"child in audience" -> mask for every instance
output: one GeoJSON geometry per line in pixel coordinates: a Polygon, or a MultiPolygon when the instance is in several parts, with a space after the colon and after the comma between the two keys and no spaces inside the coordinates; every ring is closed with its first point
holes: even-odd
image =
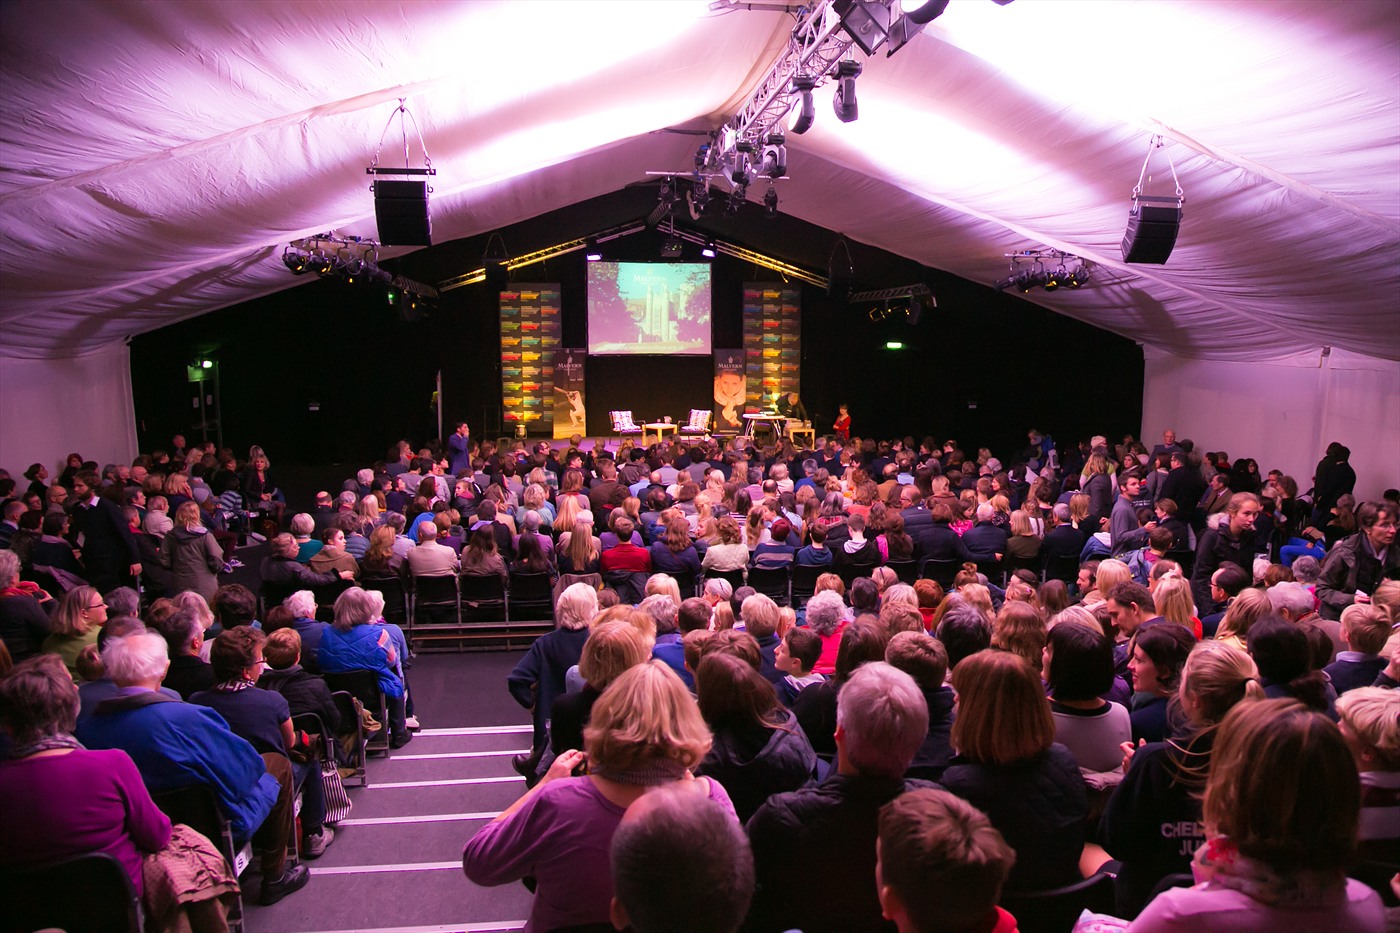
{"type": "Polygon", "coordinates": [[[1338,696],[1355,688],[1371,686],[1380,673],[1386,666],[1387,660],[1381,653],[1390,634],[1390,622],[1380,608],[1372,605],[1354,604],[1346,608],[1341,614],[1341,634],[1348,650],[1338,652],[1335,661],[1323,668],[1338,696]]]}
{"type": "Polygon", "coordinates": [[[959,798],[943,790],[919,789],[907,792],[884,805],[880,810],[876,870],[876,884],[883,917],[895,922],[899,933],[1012,933],[1017,927],[1015,918],[997,906],[1001,890],[1017,856],[984,814],[959,798]]]}
{"type": "Polygon", "coordinates": [[[797,551],[794,561],[797,565],[825,567],[832,565],[832,552],[825,546],[826,528],[815,523],[809,530],[809,544],[797,551]]]}
{"type": "Polygon", "coordinates": [[[825,682],[826,676],[812,671],[822,652],[822,638],[807,628],[792,628],[775,648],[775,666],[787,675],[776,684],[779,699],[789,707],[800,692],[809,685],[825,682]]]}

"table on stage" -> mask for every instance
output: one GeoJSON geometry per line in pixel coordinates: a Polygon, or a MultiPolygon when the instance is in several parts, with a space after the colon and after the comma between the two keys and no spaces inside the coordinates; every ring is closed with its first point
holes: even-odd
{"type": "Polygon", "coordinates": [[[668,431],[673,434],[679,429],[677,424],[669,422],[653,422],[644,424],[641,437],[643,446],[649,446],[648,435],[649,431],[655,433],[656,437],[655,443],[661,443],[664,437],[664,433],[668,431]]]}
{"type": "Polygon", "coordinates": [[[756,425],[761,422],[770,426],[776,437],[782,437],[786,423],[789,419],[779,414],[763,413],[745,413],[741,416],[746,420],[743,436],[751,439],[754,435],[756,425]]]}

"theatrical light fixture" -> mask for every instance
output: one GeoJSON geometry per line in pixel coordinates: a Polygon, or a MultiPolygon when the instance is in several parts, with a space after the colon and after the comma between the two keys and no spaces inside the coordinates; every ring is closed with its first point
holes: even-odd
{"type": "Polygon", "coordinates": [[[1039,286],[1049,293],[1062,288],[1079,289],[1090,281],[1090,264],[1087,260],[1059,250],[1039,250],[1033,249],[1007,255],[1010,265],[1007,277],[997,282],[994,287],[1000,292],[1011,288],[1026,295],[1039,286]]]}
{"type": "Polygon", "coordinates": [[[596,239],[588,238],[585,257],[587,261],[592,262],[601,261],[602,255],[597,243],[596,239]]]}
{"type": "Polygon", "coordinates": [[[900,341],[887,341],[885,344],[885,349],[890,350],[900,350],[904,348],[904,343],[900,341]]]}
{"type": "Polygon", "coordinates": [[[684,242],[678,238],[671,236],[666,239],[663,243],[660,252],[663,259],[678,259],[682,256],[684,248],[684,242]]]}
{"type": "Polygon", "coordinates": [[[703,246],[701,250],[701,255],[706,258],[710,259],[714,259],[717,254],[715,243],[713,240],[708,240],[703,246]]]}
{"type": "Polygon", "coordinates": [[[798,117],[791,125],[790,130],[796,134],[803,134],[812,126],[815,116],[812,93],[817,83],[814,77],[798,75],[793,77],[791,83],[792,93],[799,96],[800,109],[798,117]]]}
{"type": "Polygon", "coordinates": [[[833,98],[833,107],[835,114],[840,121],[846,123],[854,122],[858,117],[858,104],[856,96],[856,79],[861,73],[863,65],[853,60],[844,60],[838,65],[837,76],[837,88],[833,98]]]}
{"type": "Polygon", "coordinates": [[[342,278],[348,285],[373,284],[385,286],[388,303],[393,306],[403,294],[417,295],[419,306],[426,306],[437,298],[437,289],[389,272],[378,265],[379,242],[361,237],[323,233],[293,242],[283,249],[282,262],[294,274],[302,274],[309,270],[324,278],[342,278]]]}
{"type": "Polygon", "coordinates": [[[740,211],[746,200],[747,192],[747,185],[733,188],[729,194],[726,206],[726,213],[732,215],[737,215],[740,211]]]}
{"type": "Polygon", "coordinates": [[[770,183],[768,188],[765,193],[763,199],[766,215],[772,217],[778,215],[779,198],[775,187],[770,183]]]}
{"type": "Polygon", "coordinates": [[[908,286],[853,293],[848,299],[852,303],[872,301],[880,302],[868,312],[870,320],[877,323],[896,317],[902,317],[904,322],[913,327],[919,323],[925,308],[933,308],[937,306],[936,300],[928,286],[922,282],[908,286]]]}
{"type": "Polygon", "coordinates": [[[891,19],[891,11],[888,3],[877,0],[833,0],[832,9],[840,18],[841,27],[868,57],[886,40],[891,19]]]}

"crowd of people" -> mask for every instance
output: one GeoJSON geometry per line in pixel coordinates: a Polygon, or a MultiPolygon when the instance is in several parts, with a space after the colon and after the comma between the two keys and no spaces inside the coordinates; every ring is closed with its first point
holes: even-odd
{"type": "Polygon", "coordinates": [[[775,931],[1011,931],[1017,924],[1000,901],[1109,873],[1127,929],[1376,929],[1400,833],[1400,555],[1395,491],[1358,504],[1346,448],[1332,444],[1308,483],[1165,436],[1157,447],[1094,438],[1066,451],[1038,431],[1006,461],[947,442],[832,437],[807,450],[733,439],[610,448],[479,441],[460,423],[444,442],[416,452],[406,443],[290,516],[264,454],[182,448],[97,471],[76,456],[52,485],[43,464],[26,471],[27,489],[0,475],[1,722],[8,746],[0,790],[11,803],[0,826],[33,844],[6,848],[0,865],[34,864],[93,849],[114,853],[143,889],[143,861],[171,859],[172,830],[151,797],[193,783],[208,785],[260,863],[263,902],[274,902],[308,881],[288,849],[314,859],[332,842],[320,765],[290,725],[304,711],[343,727],[320,674],[371,668],[388,703],[390,745],[401,748],[416,727],[406,676],[411,645],[385,615],[377,580],[448,575],[546,574],[557,580],[556,629],[533,643],[506,685],[534,721],[532,751],[515,759],[528,791],[465,845],[464,870],[481,885],[532,879],[531,930],[624,928],[775,931]],[[814,591],[790,602],[747,586],[751,571],[810,566],[814,591]],[[260,594],[221,580],[239,542],[267,538],[260,594]],[[71,798],[99,787],[102,806],[75,812],[71,798]],[[301,793],[300,833],[290,802],[301,793]],[[1168,887],[1188,871],[1196,886],[1168,887]]]}

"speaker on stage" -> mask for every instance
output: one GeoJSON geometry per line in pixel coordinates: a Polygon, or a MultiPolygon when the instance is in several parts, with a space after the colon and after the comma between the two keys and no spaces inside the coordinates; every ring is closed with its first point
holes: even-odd
{"type": "Polygon", "coordinates": [[[1182,199],[1174,197],[1137,196],[1130,210],[1128,222],[1121,248],[1125,263],[1165,264],[1174,248],[1183,214],[1182,199]]]}
{"type": "Polygon", "coordinates": [[[428,202],[428,185],[426,181],[377,179],[373,184],[376,218],[380,242],[385,245],[431,245],[431,226],[428,202]]]}

